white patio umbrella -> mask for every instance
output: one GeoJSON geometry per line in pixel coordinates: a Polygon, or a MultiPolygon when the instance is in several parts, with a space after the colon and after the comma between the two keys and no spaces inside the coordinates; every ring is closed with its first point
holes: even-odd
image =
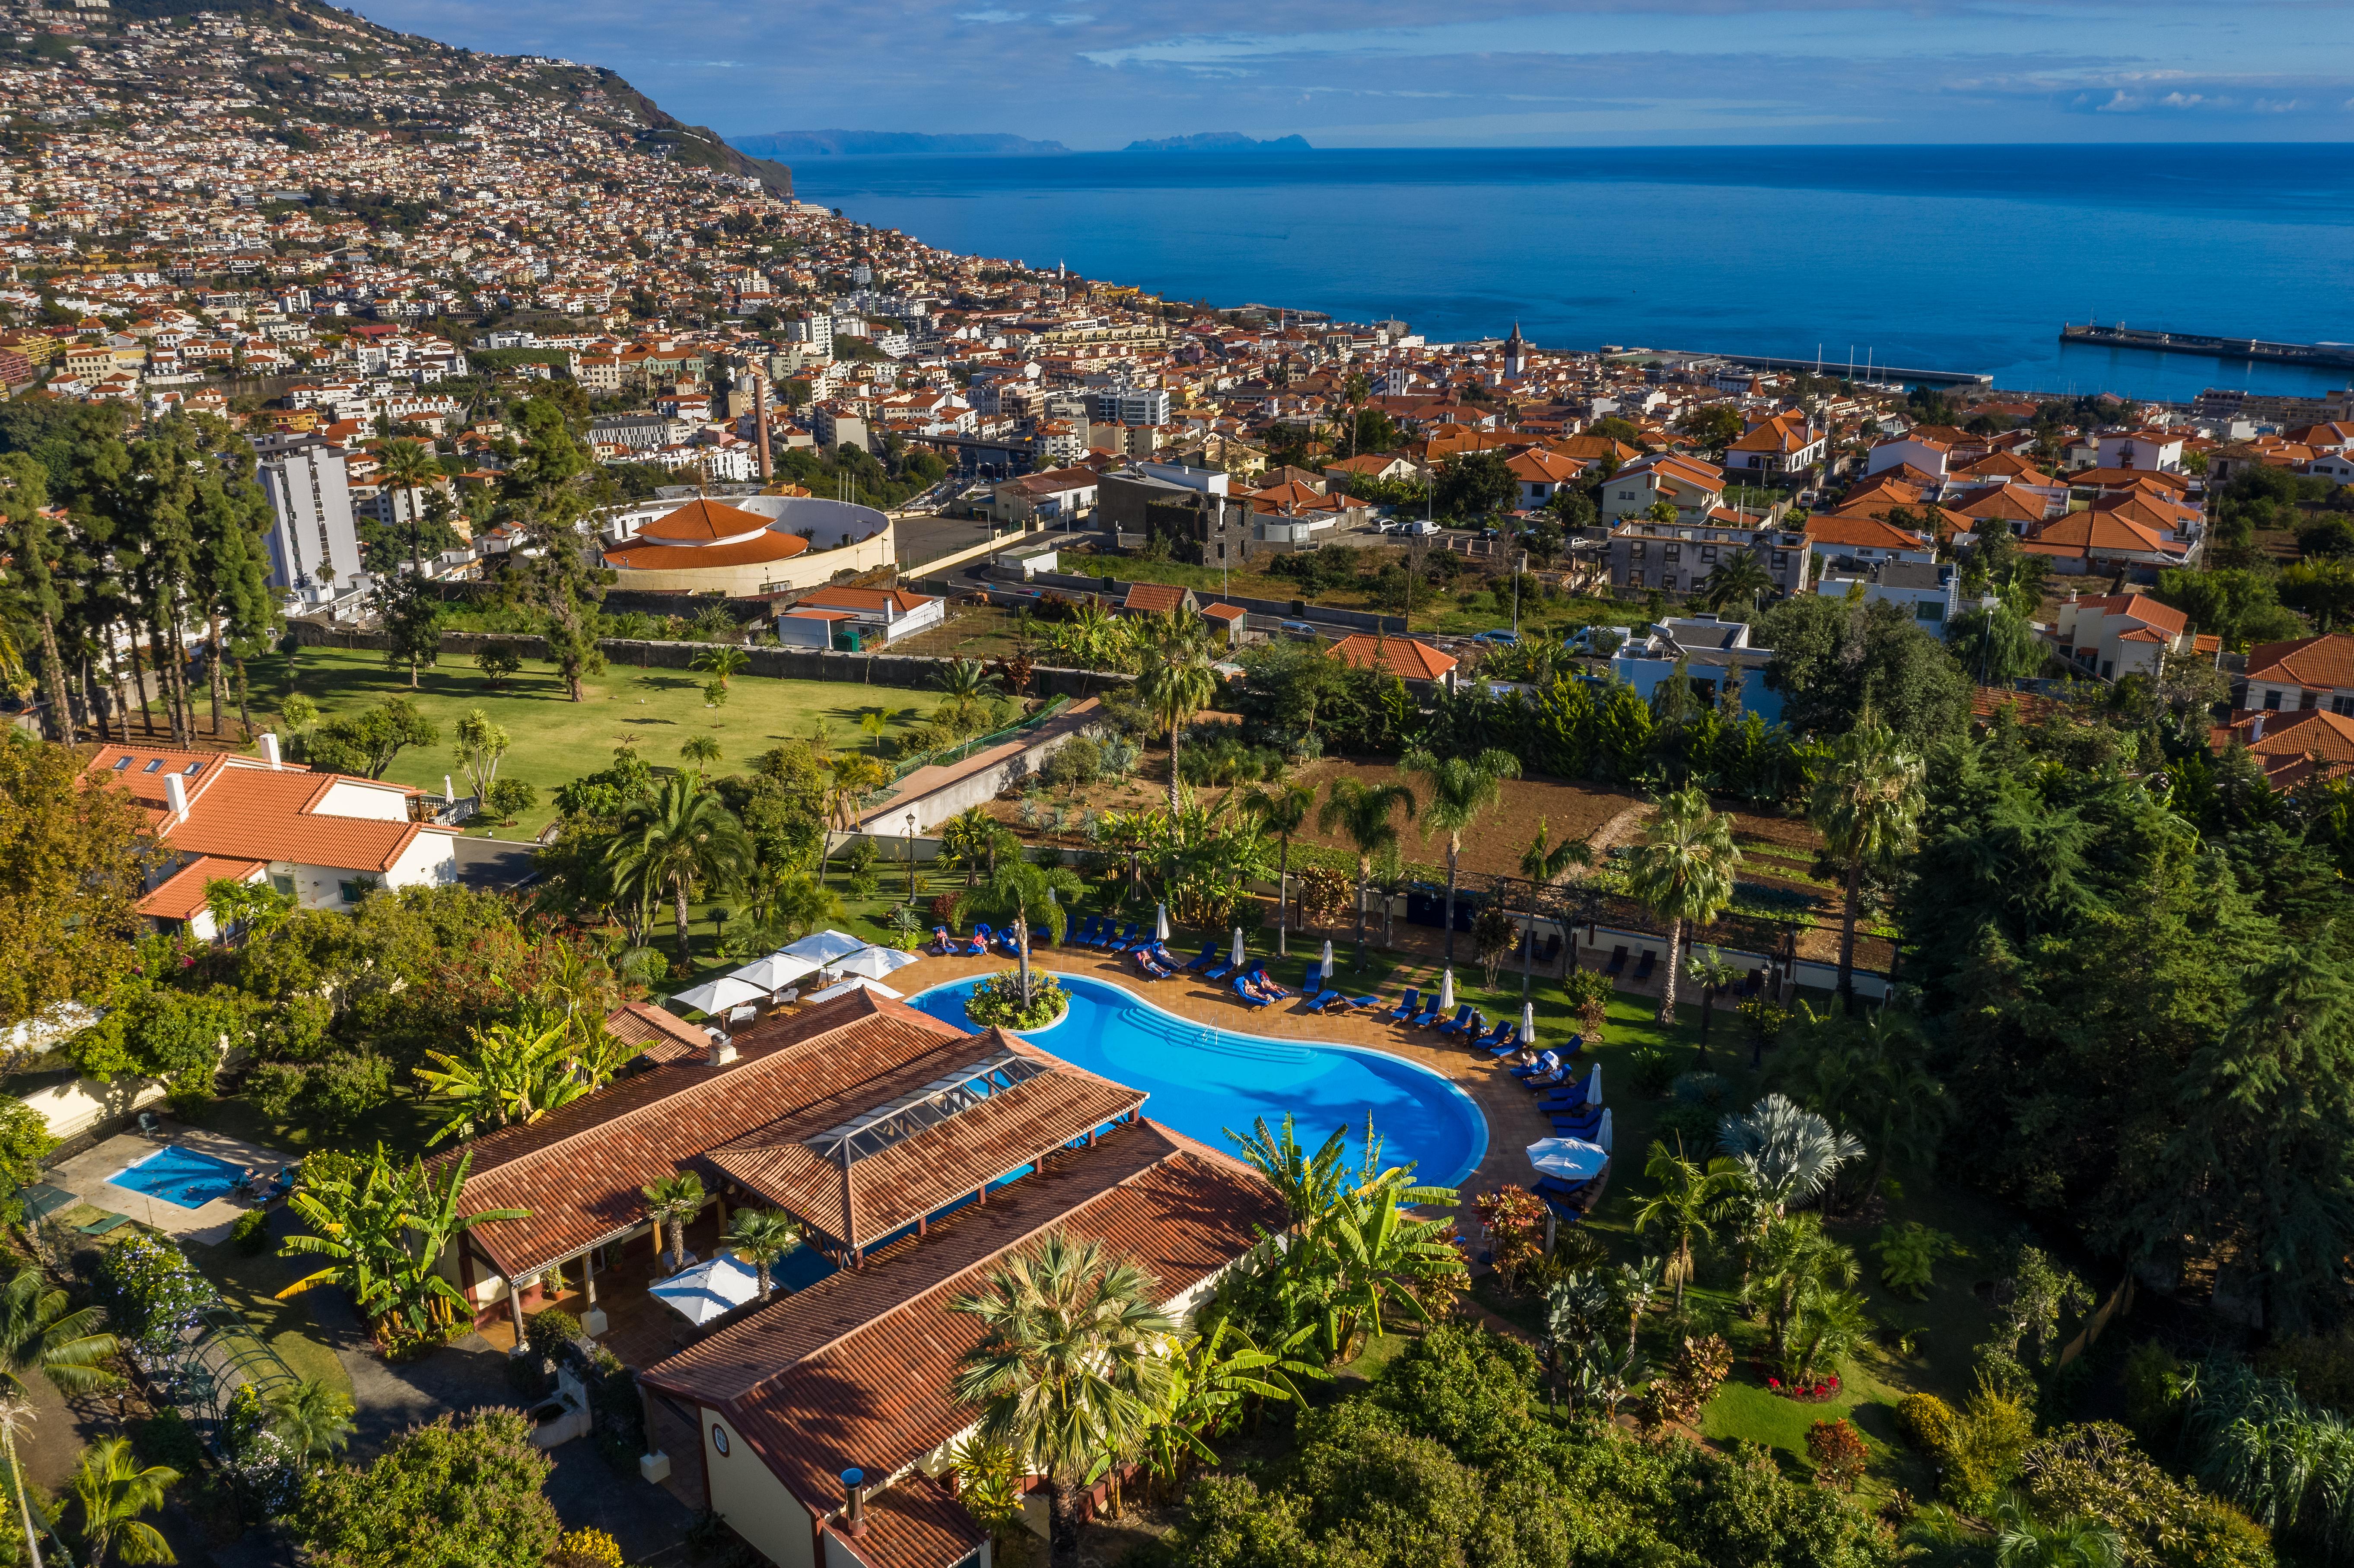
{"type": "Polygon", "coordinates": [[[920,961],[917,955],[877,946],[864,948],[832,965],[834,970],[844,977],[860,976],[878,980],[901,968],[920,961]]]}
{"type": "Polygon", "coordinates": [[[1242,928],[1238,926],[1234,927],[1230,957],[1233,965],[1238,967],[1245,963],[1246,959],[1245,941],[1242,928]]]}
{"type": "Polygon", "coordinates": [[[1609,1109],[1605,1108],[1597,1128],[1596,1140],[1606,1153],[1612,1150],[1613,1115],[1609,1109]]]}
{"type": "Polygon", "coordinates": [[[860,939],[837,930],[829,929],[812,935],[779,949],[783,954],[810,960],[821,966],[830,965],[835,960],[858,951],[868,945],[860,939]]]}
{"type": "Polygon", "coordinates": [[[1536,1038],[1536,1031],[1532,1002],[1524,1002],[1521,1020],[1519,1044],[1524,1048],[1532,1048],[1536,1038]]]}
{"type": "Polygon", "coordinates": [[[1155,934],[1158,941],[1164,943],[1170,939],[1172,932],[1165,903],[1157,906],[1155,934]]]}
{"type": "Polygon", "coordinates": [[[1597,1061],[1590,1070],[1587,1093],[1587,1103],[1592,1106],[1600,1107],[1603,1102],[1601,1066],[1597,1061]]]}
{"type": "Polygon", "coordinates": [[[648,1293],[699,1327],[758,1297],[757,1271],[730,1254],[723,1252],[710,1260],[695,1266],[651,1287],[648,1293]]]}
{"type": "Polygon", "coordinates": [[[1322,972],[1328,977],[1331,974],[1334,965],[1333,945],[1329,938],[1323,943],[1320,966],[1322,972]]]}
{"type": "Polygon", "coordinates": [[[861,976],[854,976],[824,989],[805,1000],[812,1003],[831,1000],[864,988],[884,997],[896,1000],[902,998],[903,993],[879,981],[861,976]]]}
{"type": "Polygon", "coordinates": [[[1454,980],[1451,966],[1443,970],[1439,999],[1440,1012],[1451,1014],[1456,1006],[1454,980]]]}
{"type": "Polygon", "coordinates": [[[816,971],[820,967],[817,962],[779,951],[769,955],[731,972],[728,977],[772,991],[792,984],[816,971]]]}
{"type": "Polygon", "coordinates": [[[673,1004],[709,1015],[719,1015],[731,1008],[766,997],[772,988],[758,985],[730,975],[719,977],[671,997],[673,1004]]]}
{"type": "Polygon", "coordinates": [[[1597,1144],[1569,1138],[1548,1138],[1526,1147],[1532,1167],[1541,1173],[1565,1181],[1575,1181],[1587,1180],[1598,1173],[1608,1161],[1608,1151],[1597,1144]]]}

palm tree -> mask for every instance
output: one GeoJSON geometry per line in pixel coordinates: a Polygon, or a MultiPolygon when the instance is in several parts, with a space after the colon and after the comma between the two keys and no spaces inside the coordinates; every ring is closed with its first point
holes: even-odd
{"type": "Polygon", "coordinates": [[[992,857],[993,836],[1004,832],[983,806],[975,805],[941,823],[940,833],[943,862],[964,870],[966,888],[973,888],[984,863],[992,857]]]}
{"type": "Polygon", "coordinates": [[[1797,1383],[1812,1384],[1818,1371],[1834,1372],[1871,1333],[1872,1324],[1867,1301],[1860,1293],[1811,1280],[1803,1287],[1797,1298],[1791,1333],[1797,1356],[1794,1371],[1797,1383]]]}
{"type": "MultiPolygon", "coordinates": [[[[424,442],[404,438],[388,441],[378,450],[379,474],[387,495],[407,502],[411,536],[413,567],[420,564],[420,551],[418,545],[419,503],[416,492],[441,478],[442,469],[424,442]]],[[[392,521],[398,525],[398,507],[394,506],[392,521]]]]}
{"type": "Polygon", "coordinates": [[[1759,556],[1747,549],[1736,549],[1728,556],[1723,556],[1705,580],[1700,598],[1702,605],[1715,612],[1735,604],[1753,610],[1759,596],[1775,590],[1776,584],[1759,556]]]}
{"type": "Polygon", "coordinates": [[[1182,809],[1178,767],[1180,735],[1182,726],[1214,698],[1219,682],[1207,648],[1207,636],[1198,616],[1171,615],[1153,627],[1145,665],[1136,685],[1137,694],[1168,734],[1171,752],[1170,808],[1172,813],[1182,809]]]}
{"type": "MultiPolygon", "coordinates": [[[[1541,816],[1535,834],[1522,853],[1518,867],[1530,885],[1523,943],[1523,1001],[1529,999],[1532,987],[1537,895],[1540,889],[1559,878],[1570,865],[1591,866],[1593,856],[1588,843],[1570,839],[1558,845],[1551,844],[1548,821],[1541,816]]],[[[1575,968],[1575,942],[1570,944],[1569,967],[1575,968]]]]}
{"type": "Polygon", "coordinates": [[[16,1454],[16,1439],[18,1429],[38,1419],[30,1399],[14,1389],[0,1392],[0,1447],[5,1447],[8,1467],[9,1488],[18,1502],[20,1520],[25,1531],[27,1561],[37,1564],[40,1563],[36,1528],[16,1454]]]}
{"type": "Polygon", "coordinates": [[[1865,869],[1886,865],[1908,851],[1916,838],[1925,800],[1923,763],[1884,725],[1868,722],[1834,741],[1814,781],[1808,803],[1808,820],[1824,837],[1829,855],[1846,868],[1838,985],[1845,1012],[1854,1014],[1853,949],[1865,869]]]}
{"type": "Polygon", "coordinates": [[[355,1430],[353,1400],[319,1380],[304,1378],[269,1395],[272,1428],[300,1454],[320,1458],[346,1447],[355,1430]]]}
{"type": "Polygon", "coordinates": [[[1714,996],[1739,981],[1739,969],[1723,959],[1721,948],[1695,948],[1687,960],[1685,977],[1702,989],[1698,1061],[1699,1065],[1705,1067],[1707,1060],[1707,1045],[1714,996]]]}
{"type": "Polygon", "coordinates": [[[699,771],[707,771],[708,768],[721,759],[722,748],[716,737],[706,735],[701,735],[691,737],[681,745],[680,754],[683,758],[695,765],[699,771]]]}
{"type": "Polygon", "coordinates": [[[953,709],[960,721],[982,697],[987,695],[994,683],[985,665],[977,660],[956,658],[944,662],[936,675],[936,683],[945,694],[944,706],[953,709]]]}
{"type": "Polygon", "coordinates": [[[2049,1525],[2037,1522],[2017,1499],[2006,1499],[1996,1508],[1994,1520],[1997,1534],[1995,1552],[1998,1568],[2116,1568],[2125,1560],[2121,1542],[2114,1528],[2084,1515],[2070,1514],[2049,1525]]]}
{"type": "Polygon", "coordinates": [[[1164,1348],[1181,1329],[1158,1303],[1158,1283],[1134,1262],[1111,1256],[1098,1241],[1051,1232],[1034,1249],[1017,1254],[991,1271],[975,1292],[954,1300],[949,1309],[979,1319],[983,1337],[962,1359],[950,1388],[955,1397],[981,1409],[976,1435],[1019,1456],[1052,1489],[1050,1558],[1060,1565],[1075,1563],[1080,1492],[1146,1435],[1173,1373],[1164,1348]]]}
{"type": "Polygon", "coordinates": [[[1297,1238],[1331,1207],[1347,1182],[1350,1174],[1344,1163],[1346,1125],[1337,1128],[1313,1156],[1308,1156],[1298,1140],[1292,1114],[1285,1113],[1278,1132],[1271,1132],[1263,1118],[1257,1119],[1248,1137],[1223,1128],[1224,1136],[1235,1144],[1240,1154],[1280,1195],[1288,1215],[1288,1234],[1297,1238]]]}
{"type": "Polygon", "coordinates": [[[881,739],[886,731],[890,721],[888,714],[881,709],[868,711],[861,715],[857,722],[860,728],[875,740],[876,753],[879,757],[881,739]]]}
{"type": "Polygon", "coordinates": [[[1025,1007],[1033,1001],[1031,924],[1034,916],[1048,925],[1053,941],[1059,944],[1066,933],[1066,905],[1084,895],[1086,886],[1075,872],[1062,866],[1046,867],[1013,854],[997,863],[987,882],[971,898],[981,913],[1011,920],[1018,933],[1017,954],[1023,1001],[1025,1007]]]}
{"type": "Polygon", "coordinates": [[[1712,810],[1703,792],[1695,786],[1668,794],[1629,860],[1627,884],[1631,896],[1669,927],[1669,947],[1658,1022],[1672,1024],[1683,933],[1687,924],[1701,925],[1714,919],[1733,900],[1734,867],[1742,856],[1733,842],[1731,818],[1712,810]]]}
{"type": "Polygon", "coordinates": [[[1620,1265],[1612,1280],[1612,1294],[1628,1312],[1628,1357],[1636,1355],[1640,1319],[1665,1281],[1665,1266],[1661,1258],[1646,1254],[1636,1263],[1620,1265]]]}
{"type": "Polygon", "coordinates": [[[1719,1147],[1743,1167],[1768,1211],[1777,1215],[1825,1191],[1840,1168],[1863,1157],[1866,1147],[1851,1134],[1835,1130],[1827,1119],[1776,1093],[1766,1096],[1744,1116],[1724,1116],[1719,1125],[1719,1147]]]}
{"type": "Polygon", "coordinates": [[[64,1393],[80,1393],[111,1386],[120,1380],[101,1364],[119,1350],[117,1337],[103,1330],[104,1312],[96,1306],[70,1311],[67,1291],[48,1288],[39,1269],[27,1266],[0,1287],[0,1379],[9,1388],[27,1395],[25,1374],[38,1369],[64,1393]]]}
{"type": "Polygon", "coordinates": [[[1447,877],[1445,908],[1445,960],[1452,963],[1455,938],[1455,906],[1462,835],[1489,810],[1500,801],[1502,780],[1520,777],[1520,759],[1511,752],[1492,747],[1471,758],[1451,757],[1442,759],[1423,749],[1409,753],[1400,764],[1402,770],[1427,781],[1432,798],[1424,814],[1426,841],[1434,830],[1446,832],[1447,877]]]}
{"type": "Polygon", "coordinates": [[[726,687],[730,677],[744,673],[749,666],[749,652],[739,645],[732,643],[714,643],[698,650],[690,662],[690,668],[697,672],[712,674],[722,688],[726,687]]]}
{"type": "Polygon", "coordinates": [[[760,930],[781,933],[787,941],[798,939],[821,927],[843,919],[843,907],[838,895],[803,870],[767,862],[758,868],[746,886],[748,913],[760,930]]]}
{"type": "Polygon", "coordinates": [[[95,1439],[84,1453],[70,1486],[80,1513],[80,1531],[92,1568],[103,1568],[110,1556],[125,1564],[170,1563],[177,1561],[162,1534],[138,1516],[163,1507],[164,1489],[180,1478],[180,1472],[160,1466],[139,1467],[128,1437],[108,1436],[95,1439]]]}
{"type": "Polygon", "coordinates": [[[1777,1218],[1767,1228],[1757,1260],[1771,1303],[1768,1308],[1772,1356],[1778,1365],[1786,1355],[1800,1292],[1811,1289],[1844,1289],[1854,1285],[1859,1270],[1854,1252],[1829,1237],[1821,1229],[1819,1215],[1808,1213],[1777,1218]]]}
{"type": "Polygon", "coordinates": [[[1257,819],[1261,830],[1278,835],[1280,846],[1278,868],[1278,953],[1288,952],[1288,854],[1292,836],[1303,827],[1316,799],[1313,786],[1299,780],[1288,780],[1270,789],[1254,787],[1243,804],[1257,819]]]}
{"type": "Polygon", "coordinates": [[[659,1230],[667,1227],[672,1245],[664,1255],[667,1267],[680,1266],[685,1261],[684,1228],[703,1208],[706,1194],[699,1174],[691,1171],[663,1177],[641,1189],[647,1202],[649,1217],[659,1230]]]}
{"type": "Polygon", "coordinates": [[[1410,821],[1417,807],[1412,789],[1402,784],[1369,785],[1352,778],[1334,778],[1317,820],[1320,832],[1343,832],[1357,851],[1355,963],[1362,963],[1365,945],[1366,895],[1374,857],[1385,849],[1394,849],[1399,842],[1398,827],[1392,818],[1400,806],[1410,821]]]}
{"type": "Polygon", "coordinates": [[[1723,1157],[1712,1158],[1703,1168],[1683,1151],[1681,1141],[1672,1152],[1663,1141],[1652,1142],[1644,1173],[1661,1186],[1637,1207],[1635,1228],[1638,1235],[1657,1225],[1672,1242],[1664,1277],[1672,1288],[1674,1309],[1681,1311],[1687,1286],[1695,1270],[1695,1240],[1712,1240],[1714,1224],[1725,1216],[1730,1202],[1748,1179],[1735,1161],[1723,1157]]]}
{"type": "Polygon", "coordinates": [[[688,905],[698,880],[713,890],[740,879],[753,867],[755,853],[739,821],[700,779],[678,773],[666,779],[658,797],[631,802],[625,810],[619,832],[607,848],[606,862],[620,885],[642,898],[666,889],[673,898],[680,963],[691,967],[688,905]]]}
{"type": "Polygon", "coordinates": [[[759,1299],[768,1300],[772,1291],[772,1268],[776,1262],[802,1245],[801,1231],[789,1217],[777,1211],[742,1208],[732,1216],[726,1238],[727,1247],[755,1268],[759,1299]]]}

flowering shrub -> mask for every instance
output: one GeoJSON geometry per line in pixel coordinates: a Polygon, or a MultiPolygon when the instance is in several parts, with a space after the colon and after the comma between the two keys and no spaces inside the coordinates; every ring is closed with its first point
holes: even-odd
{"type": "Polygon", "coordinates": [[[974,1024],[984,1027],[995,1025],[1016,1029],[1042,1027],[1062,1017],[1069,1002],[1053,975],[1034,971],[1032,978],[1033,1001],[1025,1008],[1023,1003],[1018,970],[1008,969],[991,976],[981,983],[966,1004],[967,1016],[974,1024]]]}
{"type": "Polygon", "coordinates": [[[1816,1466],[1818,1478],[1824,1485],[1841,1490],[1849,1489],[1862,1474],[1869,1453],[1863,1440],[1848,1420],[1817,1421],[1809,1428],[1807,1438],[1808,1452],[1816,1466]]]}
{"type": "Polygon", "coordinates": [[[1676,1423],[1692,1425],[1730,1371],[1731,1348],[1721,1335],[1710,1335],[1697,1340],[1687,1337],[1673,1366],[1652,1382],[1649,1412],[1657,1424],[1676,1423]]]}
{"type": "Polygon", "coordinates": [[[609,1534],[590,1528],[567,1531],[559,1540],[557,1550],[546,1561],[547,1568],[624,1568],[624,1560],[615,1539],[609,1534]]]}
{"type": "Polygon", "coordinates": [[[106,1250],[99,1265],[95,1287],[110,1325],[143,1370],[153,1371],[171,1351],[183,1330],[194,1324],[200,1310],[220,1300],[215,1287],[192,1266],[179,1248],[168,1240],[141,1232],[106,1250]]]}
{"type": "Polygon", "coordinates": [[[309,1467],[302,1455],[272,1427],[270,1413],[249,1385],[240,1385],[233,1395],[219,1436],[228,1471],[263,1518],[276,1518],[288,1513],[302,1498],[309,1467]]]}
{"type": "Polygon", "coordinates": [[[1503,1284],[1510,1289],[1522,1289],[1543,1260],[1544,1205],[1524,1187],[1510,1186],[1479,1194],[1474,1200],[1475,1209],[1490,1237],[1491,1265],[1503,1284]]]}
{"type": "Polygon", "coordinates": [[[1762,1374],[1769,1391],[1799,1403],[1819,1403],[1837,1398],[1841,1389],[1841,1381],[1836,1373],[1811,1382],[1786,1381],[1778,1376],[1764,1373],[1762,1365],[1753,1362],[1753,1368],[1762,1374]]]}

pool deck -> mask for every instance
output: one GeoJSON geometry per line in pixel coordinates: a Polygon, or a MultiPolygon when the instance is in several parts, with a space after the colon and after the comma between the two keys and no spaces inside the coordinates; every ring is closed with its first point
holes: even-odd
{"type": "Polygon", "coordinates": [[[240,1200],[219,1198],[191,1210],[111,1182],[109,1177],[171,1143],[243,1167],[251,1167],[266,1178],[290,1160],[290,1156],[241,1139],[184,1126],[164,1118],[162,1140],[132,1130],[111,1138],[43,1172],[43,1181],[74,1193],[90,1205],[124,1215],[164,1234],[213,1245],[224,1241],[237,1220],[255,1205],[240,1200]]]}
{"type": "MultiPolygon", "coordinates": [[[[1076,947],[1034,949],[1033,965],[1117,984],[1173,1014],[1235,1033],[1373,1049],[1431,1070],[1458,1086],[1477,1104],[1488,1124],[1488,1144],[1481,1162],[1461,1186],[1464,1219],[1469,1220],[1469,1201],[1475,1194],[1529,1181],[1525,1146],[1553,1134],[1550,1121],[1536,1110],[1532,1098],[1489,1054],[1442,1043],[1435,1032],[1405,1029],[1378,1015],[1315,1014],[1303,1012],[1297,1001],[1257,1010],[1244,1009],[1230,991],[1185,975],[1161,981],[1145,981],[1121,956],[1076,947]]],[[[893,973],[889,984],[910,997],[926,989],[1007,968],[1010,960],[995,953],[979,958],[931,957],[893,973]]],[[[1320,948],[1320,938],[1294,944],[1311,955],[1320,948]]],[[[1038,1035],[1041,1049],[1054,1050],[1054,1031],[1038,1035]]],[[[1148,1099],[1142,1114],[1153,1115],[1148,1099]]]]}

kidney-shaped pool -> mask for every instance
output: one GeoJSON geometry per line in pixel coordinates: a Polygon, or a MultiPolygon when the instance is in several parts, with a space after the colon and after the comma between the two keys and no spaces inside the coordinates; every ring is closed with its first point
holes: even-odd
{"type": "MultiPolygon", "coordinates": [[[[1247,1134],[1256,1118],[1275,1128],[1287,1111],[1294,1117],[1299,1137],[1312,1151],[1339,1126],[1348,1127],[1351,1161],[1359,1159],[1367,1113],[1383,1142],[1384,1165],[1416,1161],[1417,1181],[1456,1187],[1477,1168],[1487,1149],[1488,1127],[1477,1105],[1455,1084],[1430,1070],[1378,1051],[1243,1034],[1181,1018],[1118,986],[1087,977],[1056,972],[1071,1003],[1063,1020],[1023,1036],[1061,1059],[1150,1095],[1144,1114],[1223,1152],[1235,1152],[1224,1129],[1247,1134]]],[[[928,989],[908,999],[912,1006],[957,1027],[972,1029],[964,1006],[983,976],[928,989]]]]}

